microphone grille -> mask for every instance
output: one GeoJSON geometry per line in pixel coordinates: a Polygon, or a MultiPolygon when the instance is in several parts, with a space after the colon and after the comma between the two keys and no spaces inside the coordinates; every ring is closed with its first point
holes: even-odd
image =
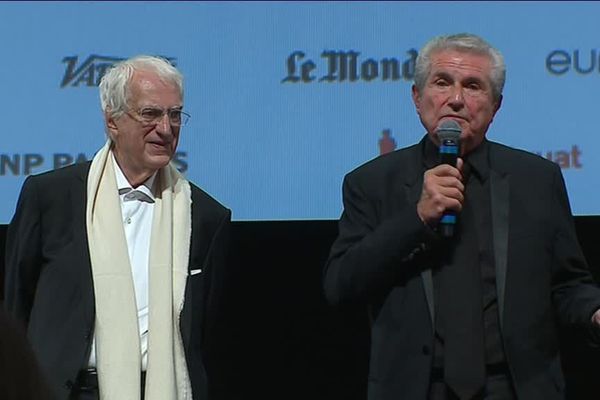
{"type": "Polygon", "coordinates": [[[444,120],[439,126],[436,131],[438,138],[442,141],[447,140],[458,141],[462,130],[460,126],[456,121],[452,120],[444,120]]]}

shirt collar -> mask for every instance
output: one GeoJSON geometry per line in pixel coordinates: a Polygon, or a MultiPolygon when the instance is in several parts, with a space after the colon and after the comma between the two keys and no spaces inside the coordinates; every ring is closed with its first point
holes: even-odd
{"type": "MultiPolygon", "coordinates": [[[[114,153],[111,152],[111,159],[112,157],[115,172],[118,190],[125,189],[133,189],[131,185],[125,176],[117,162],[114,156],[114,153]]],[[[153,200],[155,199],[152,188],[156,177],[157,172],[154,172],[151,176],[138,187],[135,190],[142,192],[147,195],[153,200]]]]}

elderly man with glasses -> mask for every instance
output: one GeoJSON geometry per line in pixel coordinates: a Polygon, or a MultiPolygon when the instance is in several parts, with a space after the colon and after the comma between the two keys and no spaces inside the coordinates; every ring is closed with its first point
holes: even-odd
{"type": "Polygon", "coordinates": [[[99,87],[108,140],[91,162],[71,166],[29,178],[25,181],[7,237],[5,301],[9,311],[27,326],[29,339],[56,397],[60,399],[207,399],[210,372],[206,351],[210,333],[205,330],[215,316],[227,249],[231,212],[182,176],[171,162],[176,150],[181,129],[190,116],[183,111],[183,77],[168,61],[157,57],[139,56],[117,64],[105,74],[99,87]]]}

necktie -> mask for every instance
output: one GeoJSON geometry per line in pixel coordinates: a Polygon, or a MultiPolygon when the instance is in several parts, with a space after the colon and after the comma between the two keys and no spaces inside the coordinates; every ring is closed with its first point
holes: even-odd
{"type": "Polygon", "coordinates": [[[460,217],[457,233],[452,243],[448,245],[447,262],[440,272],[440,303],[441,333],[443,337],[444,381],[459,398],[464,400],[473,398],[485,385],[485,367],[483,321],[483,304],[481,274],[480,270],[476,223],[474,219],[474,213],[468,202],[468,192],[465,196],[466,201],[460,217]]]}

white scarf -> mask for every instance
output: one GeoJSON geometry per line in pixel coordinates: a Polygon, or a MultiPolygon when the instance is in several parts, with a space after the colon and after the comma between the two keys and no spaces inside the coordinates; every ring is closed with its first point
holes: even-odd
{"type": "MultiPolygon", "coordinates": [[[[95,327],[97,367],[101,400],[136,400],[141,398],[141,356],[136,303],[132,274],[122,220],[118,191],[113,164],[110,158],[110,141],[94,156],[89,173],[87,188],[86,223],[93,278],[96,312],[95,327]]],[[[187,276],[191,233],[191,190],[189,184],[170,163],[157,173],[157,185],[149,253],[149,312],[148,357],[145,393],[145,400],[193,399],[180,329],[179,320],[184,301],[184,295],[187,276]]]]}

